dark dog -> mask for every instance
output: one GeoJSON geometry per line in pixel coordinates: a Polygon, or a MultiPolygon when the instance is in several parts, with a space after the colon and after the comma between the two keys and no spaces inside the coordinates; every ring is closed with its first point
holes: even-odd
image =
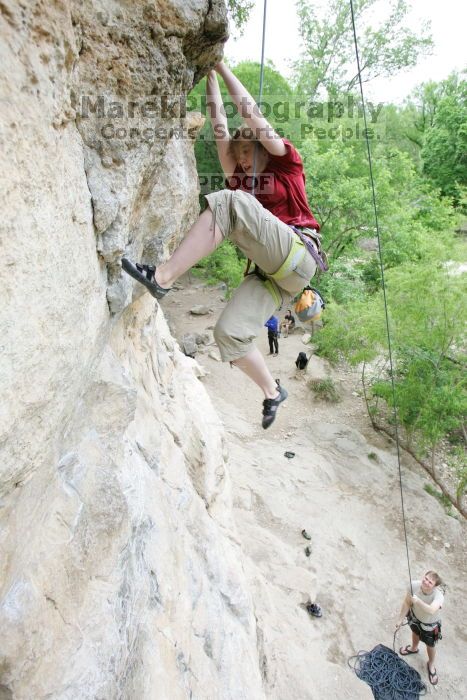
{"type": "Polygon", "coordinates": [[[296,364],[297,369],[301,370],[305,369],[308,363],[309,358],[307,356],[305,352],[300,352],[297,357],[295,364],[296,364]]]}

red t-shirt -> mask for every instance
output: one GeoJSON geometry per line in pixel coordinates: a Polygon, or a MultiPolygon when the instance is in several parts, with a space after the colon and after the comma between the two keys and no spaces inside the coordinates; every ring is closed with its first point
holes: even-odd
{"type": "MultiPolygon", "coordinates": [[[[283,139],[287,152],[282,156],[269,155],[268,164],[263,172],[257,174],[254,192],[256,198],[264,207],[286,224],[313,228],[319,231],[320,227],[309,207],[307,200],[305,186],[305,177],[302,160],[298,152],[288,140],[283,139]]],[[[228,188],[233,190],[240,189],[247,192],[252,193],[253,189],[253,177],[245,173],[238,164],[234,173],[226,182],[228,188]]]]}

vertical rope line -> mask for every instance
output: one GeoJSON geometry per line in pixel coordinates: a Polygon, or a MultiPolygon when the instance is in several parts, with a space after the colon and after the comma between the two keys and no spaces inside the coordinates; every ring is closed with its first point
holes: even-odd
{"type": "MultiPolygon", "coordinates": [[[[261,103],[263,90],[264,76],[265,41],[266,35],[266,26],[267,4],[267,0],[264,0],[263,11],[262,38],[261,58],[260,69],[260,75],[259,90],[258,103],[261,103]]],[[[258,146],[256,137],[254,143],[255,143],[253,163],[253,186],[252,193],[255,197],[256,179],[256,166],[258,146]]]]}
{"type": "Polygon", "coordinates": [[[386,325],[392,392],[393,410],[398,466],[400,495],[404,536],[410,585],[410,589],[413,595],[411,570],[405,512],[400,451],[398,427],[398,422],[396,398],[394,374],[388,309],[384,271],[382,247],[378,216],[370,145],[368,135],[366,109],[363,90],[354,12],[353,0],[350,0],[350,7],[358,75],[365,130],[365,137],[369,167],[374,212],[377,235],[380,267],[383,295],[386,325]]]}

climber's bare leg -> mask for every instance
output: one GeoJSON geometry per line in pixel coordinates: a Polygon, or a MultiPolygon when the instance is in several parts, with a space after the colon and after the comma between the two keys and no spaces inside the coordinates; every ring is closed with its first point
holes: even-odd
{"type": "Polygon", "coordinates": [[[231,362],[241,370],[261,388],[266,398],[272,399],[277,397],[279,392],[276,383],[268,369],[264,358],[260,351],[256,347],[242,358],[231,362]]]}
{"type": "Polygon", "coordinates": [[[172,286],[177,279],[201,259],[208,255],[212,252],[219,246],[223,239],[221,232],[217,225],[213,231],[213,217],[211,209],[208,207],[199,217],[193,225],[179,246],[168,260],[164,263],[157,267],[155,277],[157,283],[164,288],[168,288],[172,286]]]}

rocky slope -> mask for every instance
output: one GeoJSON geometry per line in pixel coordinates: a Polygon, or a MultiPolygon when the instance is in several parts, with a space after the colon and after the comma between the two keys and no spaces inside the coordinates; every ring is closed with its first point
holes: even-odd
{"type": "MultiPolygon", "coordinates": [[[[267,358],[270,368],[290,393],[273,426],[266,432],[260,427],[261,395],[240,372],[218,362],[211,346],[203,343],[211,325],[224,306],[223,292],[185,278],[182,289],[161,302],[174,336],[180,340],[188,334],[202,340],[195,358],[207,374],[201,379],[225,425],[235,518],[243,551],[248,582],[253,595],[265,696],[272,700],[371,699],[372,691],[348,668],[348,659],[360,650],[369,650],[380,643],[392,648],[394,627],[409,580],[403,530],[396,449],[392,441],[372,430],[362,398],[359,374],[345,367],[333,368],[314,354],[305,373],[297,371],[294,363],[299,351],[312,349],[302,344],[302,332],[279,340],[279,356],[267,358]],[[335,405],[316,398],[308,383],[330,377],[341,400],[335,405]],[[308,600],[315,600],[323,607],[323,618],[310,618],[303,606],[308,600]],[[192,316],[189,311],[196,304],[212,310],[207,316],[192,316]],[[311,537],[309,542],[300,534],[304,527],[311,537]],[[294,452],[292,460],[284,452],[294,452]],[[310,545],[310,557],[304,550],[310,545]]],[[[415,461],[402,452],[402,474],[411,570],[414,579],[429,569],[437,570],[449,586],[442,615],[444,637],[438,647],[436,663],[440,678],[438,687],[428,687],[428,692],[443,700],[456,700],[467,695],[467,685],[463,670],[467,639],[462,621],[466,611],[466,520],[449,517],[436,499],[424,492],[427,476],[415,461]]],[[[426,652],[408,659],[427,685],[426,652]]],[[[410,642],[410,633],[405,626],[395,640],[397,648],[410,642]]],[[[263,353],[268,353],[266,329],[258,344],[263,353]]]]}

